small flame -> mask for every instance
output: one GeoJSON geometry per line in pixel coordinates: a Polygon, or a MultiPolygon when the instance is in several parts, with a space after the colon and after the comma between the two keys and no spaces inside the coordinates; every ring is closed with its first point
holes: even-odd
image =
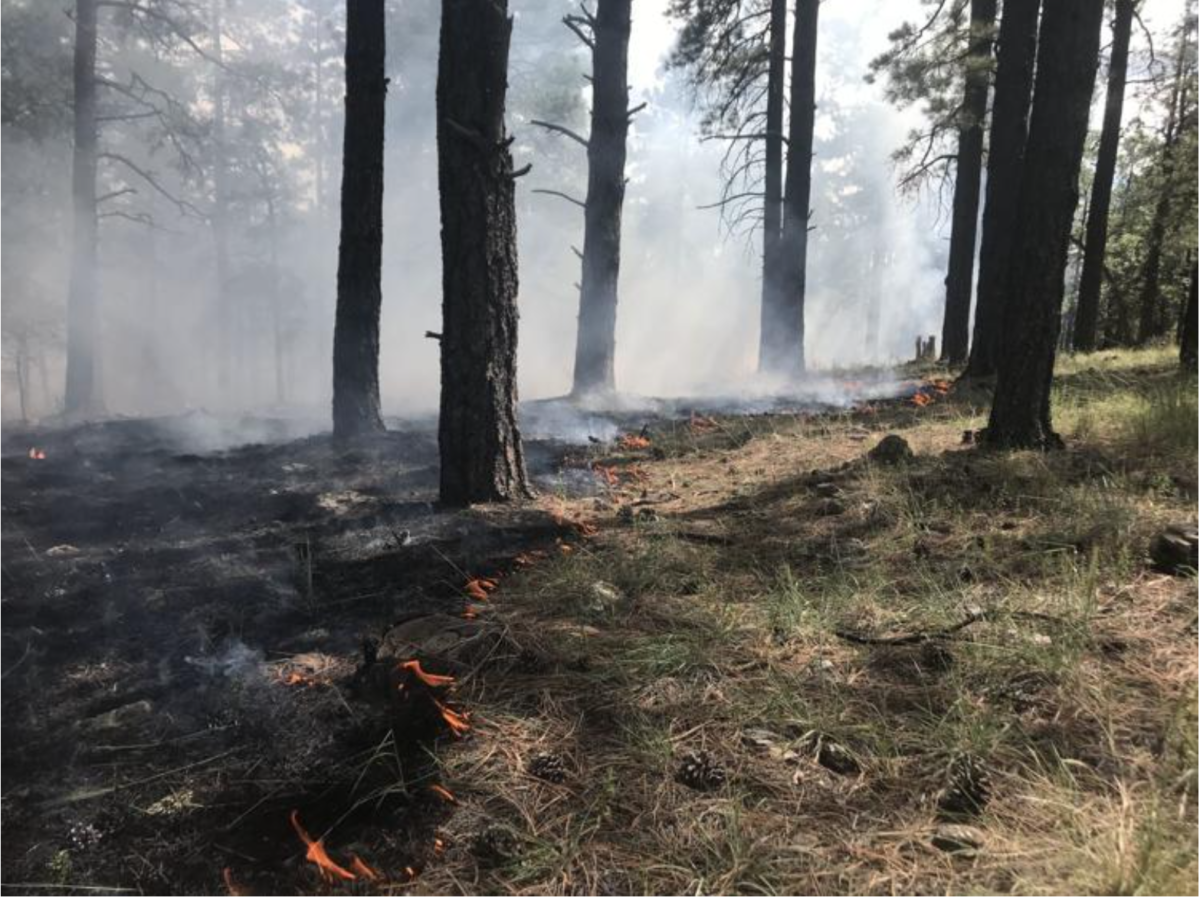
{"type": "Polygon", "coordinates": [[[690,418],[689,425],[690,429],[694,432],[705,432],[710,431],[719,427],[717,422],[710,417],[704,416],[698,416],[693,412],[690,418]]]}
{"type": "Polygon", "coordinates": [[[450,676],[437,675],[426,673],[418,660],[408,660],[399,664],[397,668],[409,670],[418,679],[426,685],[430,687],[439,687],[451,685],[456,681],[454,677],[450,676]]]}
{"type": "Polygon", "coordinates": [[[455,711],[435,699],[433,699],[443,718],[453,733],[457,736],[461,736],[471,729],[469,724],[466,715],[455,711]]]}
{"type": "Polygon", "coordinates": [[[620,447],[627,450],[637,450],[649,448],[651,446],[651,442],[649,438],[643,435],[628,434],[621,437],[618,442],[620,447]]]}
{"type": "Polygon", "coordinates": [[[42,449],[35,447],[30,447],[28,454],[29,459],[34,460],[45,460],[47,457],[46,452],[42,449]]]}
{"type": "Polygon", "coordinates": [[[916,407],[925,407],[932,403],[933,399],[928,395],[921,392],[917,392],[912,396],[911,401],[916,407]]]}
{"type": "Polygon", "coordinates": [[[478,601],[486,601],[490,593],[495,590],[497,586],[497,582],[493,579],[477,578],[468,581],[465,586],[464,589],[469,596],[478,601]]]}
{"type": "Polygon", "coordinates": [[[368,865],[356,854],[351,854],[351,867],[357,874],[370,881],[377,881],[382,878],[381,874],[368,865]]]}
{"type": "Polygon", "coordinates": [[[561,553],[565,555],[568,554],[573,553],[574,548],[571,544],[564,543],[561,538],[556,540],[557,545],[561,553]]]}
{"type": "Polygon", "coordinates": [[[290,821],[298,836],[307,847],[306,859],[316,865],[319,869],[323,878],[327,881],[332,882],[334,876],[351,881],[356,881],[357,877],[354,873],[340,866],[330,858],[324,847],[323,840],[313,840],[300,823],[298,817],[298,811],[292,810],[290,817],[290,821]]]}
{"type": "Polygon", "coordinates": [[[222,872],[223,881],[230,896],[247,896],[251,893],[236,882],[233,877],[231,867],[225,867],[222,872]]]}
{"type": "Polygon", "coordinates": [[[545,559],[546,555],[544,551],[536,550],[535,551],[525,552],[517,555],[514,559],[514,564],[518,567],[525,567],[532,566],[545,559]]]}
{"type": "Polygon", "coordinates": [[[462,617],[468,620],[472,620],[478,618],[478,612],[473,605],[467,604],[462,613],[462,617]]]}
{"type": "Polygon", "coordinates": [[[603,479],[610,488],[618,486],[620,481],[619,475],[615,467],[604,466],[598,463],[593,463],[592,470],[603,479]]]}
{"type": "Polygon", "coordinates": [[[440,854],[444,853],[445,849],[445,845],[444,841],[440,838],[434,838],[434,850],[436,854],[440,854]]]}
{"type": "Polygon", "coordinates": [[[416,878],[417,872],[414,868],[410,866],[406,866],[404,869],[405,874],[411,879],[416,878]]]}
{"type": "Polygon", "coordinates": [[[440,784],[434,783],[429,786],[430,791],[431,791],[450,803],[456,803],[456,798],[450,791],[440,784]]]}

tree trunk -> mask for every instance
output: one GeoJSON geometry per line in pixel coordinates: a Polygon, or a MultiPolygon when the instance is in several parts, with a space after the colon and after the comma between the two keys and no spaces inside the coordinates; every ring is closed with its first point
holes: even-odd
{"type": "Polygon", "coordinates": [[[1188,297],[1180,327],[1180,360],[1182,368],[1196,370],[1198,358],[1197,333],[1197,306],[1198,276],[1197,261],[1193,261],[1188,297]]]}
{"type": "Polygon", "coordinates": [[[98,138],[96,116],[97,0],[77,0],[75,13],[74,84],[74,140],[72,177],[73,233],[67,309],[67,366],[64,404],[66,414],[85,417],[98,412],[102,405],[100,384],[97,249],[97,210],[96,187],[98,138]]]}
{"type": "Polygon", "coordinates": [[[214,246],[214,256],[216,343],[215,351],[218,389],[223,403],[234,398],[233,372],[234,343],[239,337],[234,321],[236,313],[229,300],[229,226],[228,205],[230,190],[226,151],[226,95],[223,64],[223,30],[221,12],[221,0],[212,0],[213,57],[217,64],[214,74],[213,147],[213,207],[210,219],[210,225],[214,246]]]}
{"type": "Polygon", "coordinates": [[[511,26],[506,0],[443,0],[436,104],[443,277],[443,329],[441,341],[441,395],[439,431],[441,501],[451,505],[508,500],[530,494],[516,414],[517,293],[518,280],[513,168],[504,119],[511,26]]]}
{"type": "Polygon", "coordinates": [[[1084,259],[1079,286],[1079,299],[1074,332],[1074,348],[1078,351],[1096,350],[1102,277],[1105,260],[1109,212],[1119,143],[1130,39],[1136,0],[1116,0],[1105,109],[1097,156],[1086,228],[1084,259]]]}
{"type": "Polygon", "coordinates": [[[1140,310],[1137,342],[1143,345],[1159,333],[1160,283],[1163,245],[1166,238],[1171,208],[1171,194],[1174,187],[1171,176],[1175,163],[1175,151],[1183,131],[1182,122],[1187,100],[1187,74],[1185,70],[1185,59],[1190,44],[1185,33],[1181,33],[1176,60],[1170,107],[1165,127],[1160,167],[1162,186],[1156,202],[1147,240],[1147,254],[1142,268],[1139,306],[1140,310]]]}
{"type": "Polygon", "coordinates": [[[272,325],[272,343],[274,386],[274,400],[277,405],[282,405],[286,402],[285,355],[283,344],[283,313],[281,293],[281,271],[279,255],[278,225],[275,200],[269,195],[267,200],[268,220],[269,264],[269,301],[272,325]]]}
{"type": "Polygon", "coordinates": [[[759,371],[768,374],[779,374],[787,371],[787,359],[791,349],[783,346],[779,332],[787,320],[786,300],[781,269],[781,251],[783,208],[783,135],[784,95],[786,71],[786,30],[787,8],[786,0],[771,0],[770,12],[764,179],[763,244],[760,350],[759,371]]]}
{"type": "Polygon", "coordinates": [[[346,82],[340,243],[339,247],[333,365],[333,434],[338,440],[383,431],[379,395],[378,372],[383,222],[385,100],[388,81],[385,74],[385,0],[351,0],[347,3],[346,82]]]}
{"type": "Polygon", "coordinates": [[[588,141],[588,189],[585,211],[585,228],[573,395],[578,396],[615,390],[614,361],[622,212],[625,189],[626,142],[628,129],[628,51],[631,27],[631,0],[599,0],[592,31],[594,36],[591,129],[588,141]]]}
{"type": "Polygon", "coordinates": [[[952,365],[962,365],[968,358],[970,313],[983,155],[984,129],[986,118],[996,0],[971,0],[971,19],[963,107],[959,115],[958,145],[946,290],[946,296],[942,337],[942,356],[952,365]]]}
{"type": "Polygon", "coordinates": [[[793,378],[805,373],[805,300],[808,234],[811,192],[811,169],[814,135],[816,66],[819,0],[796,0],[794,23],[788,148],[780,267],[782,290],[778,317],[773,328],[772,355],[774,371],[793,378]]]}
{"type": "Polygon", "coordinates": [[[1078,175],[1087,134],[1089,110],[1097,63],[1104,3],[1100,0],[1056,0],[1046,4],[1041,24],[1031,122],[1022,171],[1016,236],[1009,279],[1010,302],[1006,305],[1004,323],[1005,351],[999,363],[998,376],[986,440],[1000,447],[1050,448],[1061,444],[1050,423],[1050,392],[1060,320],[1068,246],[1078,195],[1078,175]]]}
{"type": "Polygon", "coordinates": [[[981,237],[978,285],[972,346],[965,376],[975,378],[994,375],[1003,344],[1002,329],[1013,240],[1017,229],[1017,210],[1022,162],[1026,140],[1035,61],[1040,0],[1005,0],[1001,20],[987,164],[987,186],[981,237]]]}

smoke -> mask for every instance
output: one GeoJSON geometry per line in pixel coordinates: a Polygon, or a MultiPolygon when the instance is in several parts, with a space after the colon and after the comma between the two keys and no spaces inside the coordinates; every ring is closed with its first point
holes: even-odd
{"type": "MultiPolygon", "coordinates": [[[[111,414],[147,415],[193,411],[273,413],[319,423],[327,418],[338,234],[337,184],[340,119],[332,101],[321,114],[327,203],[317,204],[307,122],[298,116],[285,135],[264,144],[283,160],[277,191],[287,198],[272,229],[262,206],[242,202],[232,243],[233,385],[222,392],[215,375],[213,239],[208,225],[141,185],[130,209],[154,214],[155,230],[117,216],[102,221],[101,276],[104,395],[111,414]],[[279,301],[282,390],[276,385],[274,290],[279,301]],[[271,284],[270,254],[281,263],[279,284],[271,284]]],[[[631,103],[649,103],[631,128],[617,340],[617,378],[620,389],[641,398],[698,395],[769,397],[776,387],[755,382],[760,279],[758,241],[728,237],[717,211],[697,208],[720,197],[719,144],[699,140],[699,116],[680,74],[663,68],[676,28],[664,15],[666,0],[638,0],[631,56],[631,103]]],[[[868,60],[885,48],[887,31],[922,11],[917,1],[843,0],[822,4],[818,70],[818,127],[810,253],[807,352],[812,367],[828,370],[909,358],[915,336],[939,331],[947,221],[938,219],[936,202],[897,198],[889,155],[913,124],[915,112],[894,111],[864,79],[868,60]]],[[[517,191],[521,280],[520,389],[523,400],[561,396],[570,388],[577,310],[582,210],[533,189],[554,189],[582,198],[587,184],[584,149],[530,124],[541,117],[587,132],[587,56],[558,19],[572,6],[563,0],[511,0],[515,12],[509,122],[516,165],[534,164],[517,191]]],[[[439,381],[438,344],[423,334],[440,328],[440,257],[434,115],[437,9],[415,10],[405,3],[390,36],[381,366],[384,412],[395,417],[435,412],[439,381]]],[[[34,418],[52,412],[62,398],[62,324],[69,256],[69,134],[38,141],[6,123],[4,186],[4,415],[19,416],[17,367],[23,366],[27,403],[34,418]]],[[[166,146],[140,146],[127,136],[120,147],[181,195],[189,188],[166,146]]],[[[328,2],[325,17],[327,95],[340,99],[339,6],[328,2]]],[[[807,392],[816,400],[845,402],[847,393],[836,375],[807,392]]],[[[280,41],[255,35],[243,52],[279,53],[280,41]]],[[[146,70],[184,91],[191,84],[163,64],[146,70]]],[[[205,437],[199,415],[192,419],[201,445],[226,446],[226,436],[205,437]]],[[[136,51],[125,48],[111,66],[124,71],[136,51]]],[[[250,131],[232,129],[238,140],[258,140],[250,131]]],[[[243,18],[254,18],[256,5],[243,5],[243,18]]]]}

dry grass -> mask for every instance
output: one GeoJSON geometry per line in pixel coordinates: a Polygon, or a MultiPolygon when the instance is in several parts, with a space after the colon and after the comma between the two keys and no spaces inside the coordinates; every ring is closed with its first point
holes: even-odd
{"type": "Polygon", "coordinates": [[[680,426],[616,465],[640,467],[604,503],[547,501],[569,517],[598,525],[599,535],[505,580],[489,611],[529,653],[493,663],[462,689],[478,731],[443,761],[459,805],[440,833],[448,850],[412,887],[424,893],[1190,893],[1196,889],[1196,581],[1149,572],[1143,550],[1156,527],[1195,515],[1196,443],[1182,439],[1181,419],[1195,421],[1195,382],[1180,382],[1162,353],[1069,360],[1055,398],[1069,450],[1056,454],[990,454],[960,445],[961,432],[982,425],[980,398],[964,392],[919,411],[901,404],[839,416],[734,418],[700,430],[680,426]],[[949,854],[930,845],[952,764],[967,756],[984,762],[992,780],[987,807],[966,819],[984,841],[975,852],[949,854]],[[689,788],[674,779],[682,755],[696,750],[723,764],[727,779],[708,791],[689,788]],[[863,453],[889,431],[902,433],[919,456],[907,466],[885,467],[863,463],[863,453]],[[853,643],[838,635],[898,636],[959,626],[943,638],[894,646],[853,643]],[[563,756],[568,778],[554,785],[528,774],[530,760],[546,752],[563,756]],[[819,482],[836,482],[841,512],[826,511],[819,482]],[[831,745],[855,763],[838,773],[826,766],[831,745]]]}

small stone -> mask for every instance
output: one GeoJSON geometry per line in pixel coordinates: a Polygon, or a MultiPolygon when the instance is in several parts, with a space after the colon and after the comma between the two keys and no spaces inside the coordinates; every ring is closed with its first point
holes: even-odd
{"type": "Polygon", "coordinates": [[[54,546],[46,550],[45,555],[52,557],[59,557],[70,556],[79,553],[79,548],[69,544],[63,544],[54,546]]]}
{"type": "Polygon", "coordinates": [[[820,482],[813,487],[813,492],[821,497],[832,498],[837,497],[843,494],[842,488],[834,482],[820,482]]]}
{"type": "Polygon", "coordinates": [[[970,826],[958,824],[941,824],[935,830],[931,838],[931,842],[935,848],[948,853],[972,854],[984,846],[986,839],[982,830],[970,826]]]}
{"type": "Polygon", "coordinates": [[[878,444],[867,453],[868,458],[876,463],[884,465],[894,465],[906,462],[912,459],[914,455],[907,441],[899,435],[889,434],[882,439],[878,444]]]}
{"type": "Polygon", "coordinates": [[[1149,550],[1156,569],[1166,573],[1177,575],[1195,573],[1198,567],[1198,534],[1196,525],[1182,524],[1173,524],[1152,539],[1149,550]]]}

